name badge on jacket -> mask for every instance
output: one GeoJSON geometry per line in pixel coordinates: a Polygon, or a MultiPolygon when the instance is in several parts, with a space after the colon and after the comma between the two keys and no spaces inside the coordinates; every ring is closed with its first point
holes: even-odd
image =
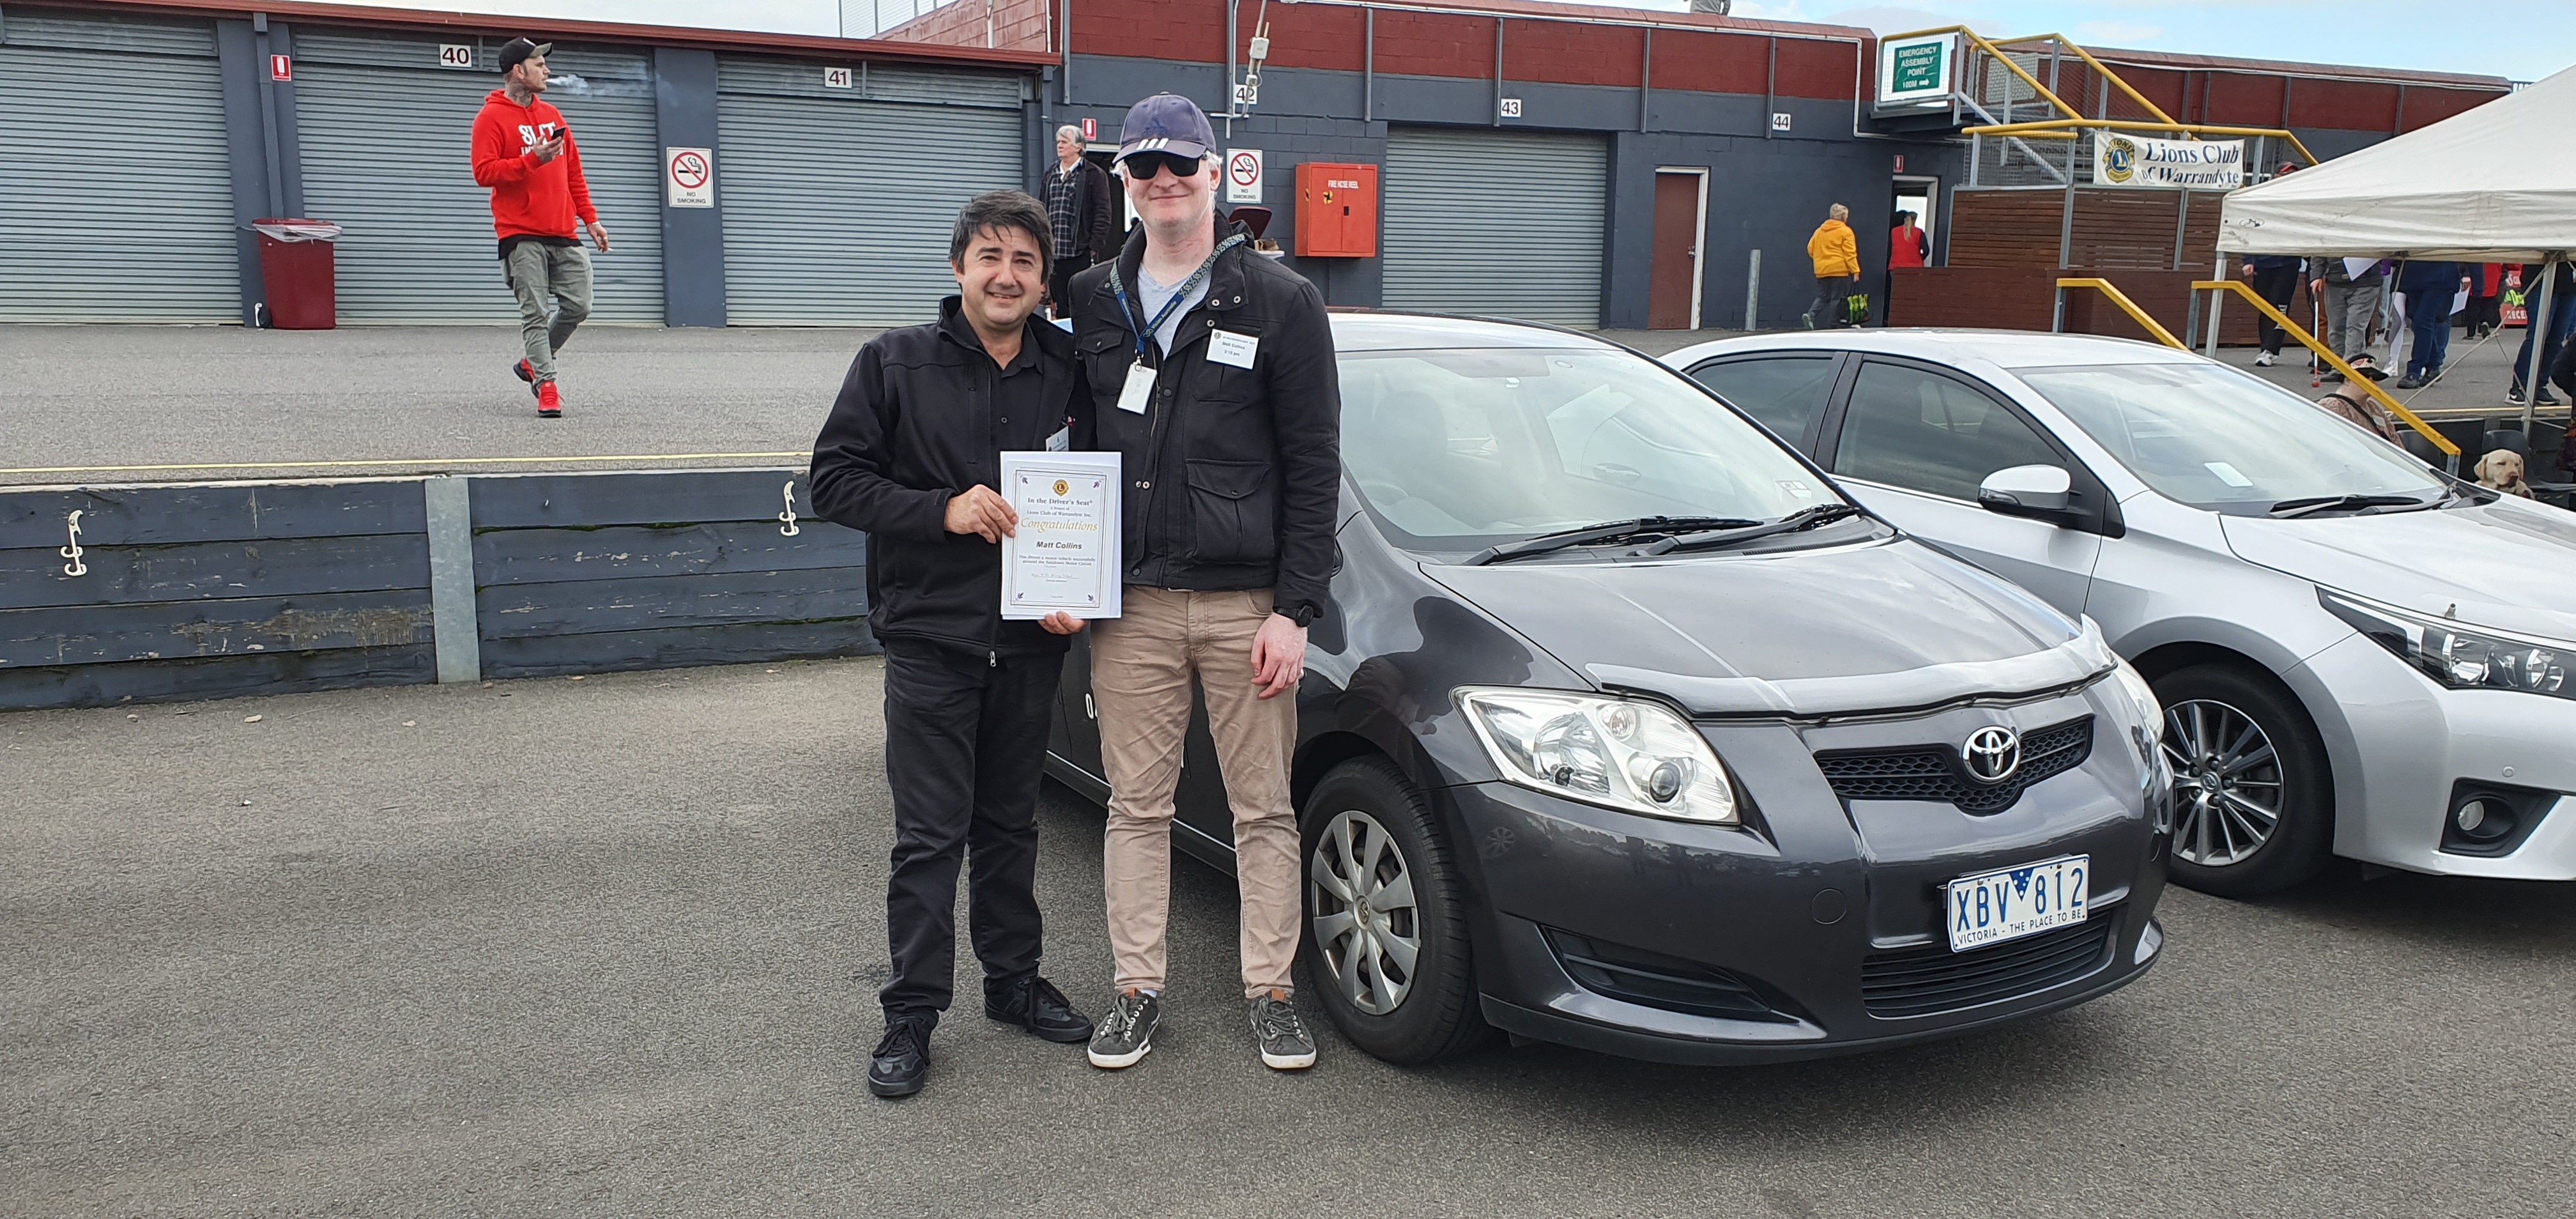
{"type": "Polygon", "coordinates": [[[1207,358],[1217,363],[1248,369],[1253,367],[1259,341],[1258,337],[1219,330],[1213,330],[1210,335],[1207,358]]]}
{"type": "Polygon", "coordinates": [[[1130,368],[1116,405],[1118,409],[1130,413],[1143,414],[1147,409],[1157,370],[1145,365],[1142,360],[1137,360],[1130,368]]]}

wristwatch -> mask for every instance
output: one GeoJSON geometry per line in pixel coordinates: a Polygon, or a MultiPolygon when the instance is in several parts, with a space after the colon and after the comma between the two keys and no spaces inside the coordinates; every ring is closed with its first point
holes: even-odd
{"type": "Polygon", "coordinates": [[[1292,608],[1274,607],[1274,613],[1290,620],[1300,628],[1307,628],[1318,614],[1316,608],[1310,604],[1302,603],[1292,608]]]}

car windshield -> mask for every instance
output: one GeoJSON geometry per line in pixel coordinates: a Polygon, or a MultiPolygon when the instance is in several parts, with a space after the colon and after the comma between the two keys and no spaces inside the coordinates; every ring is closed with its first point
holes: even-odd
{"type": "MultiPolygon", "coordinates": [[[[1370,510],[1402,545],[1425,550],[1469,550],[1596,523],[1657,517],[1766,521],[1841,499],[1790,454],[1687,379],[1628,353],[1602,350],[1498,348],[1347,352],[1340,355],[1343,463],[1370,510]]],[[[1808,545],[1813,534],[1781,537],[1782,545],[1808,545]]]]}
{"type": "Polygon", "coordinates": [[[2445,488],[2442,480],[2415,458],[2293,394],[2237,370],[2206,364],[2151,364],[2017,369],[2016,373],[2155,491],[2173,500],[2219,512],[2260,513],[2286,501],[2357,495],[2433,498],[2445,488]]]}

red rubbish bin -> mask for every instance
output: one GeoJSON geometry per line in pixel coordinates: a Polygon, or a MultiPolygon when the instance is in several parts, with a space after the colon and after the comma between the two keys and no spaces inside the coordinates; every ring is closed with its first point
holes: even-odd
{"type": "Polygon", "coordinates": [[[273,328],[318,330],[336,328],[336,297],[334,243],[343,230],[335,222],[274,218],[253,220],[252,227],[257,233],[266,303],[267,325],[273,328]]]}

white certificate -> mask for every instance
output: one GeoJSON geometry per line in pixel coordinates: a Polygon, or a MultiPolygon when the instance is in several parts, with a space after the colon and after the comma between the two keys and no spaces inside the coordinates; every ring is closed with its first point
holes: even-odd
{"type": "Polygon", "coordinates": [[[1114,452],[1006,452],[999,455],[1003,496],[1018,515],[1017,533],[1003,542],[1002,616],[1007,620],[1035,620],[1060,611],[1082,619],[1119,617],[1121,610],[1121,456],[1114,452]]]}

